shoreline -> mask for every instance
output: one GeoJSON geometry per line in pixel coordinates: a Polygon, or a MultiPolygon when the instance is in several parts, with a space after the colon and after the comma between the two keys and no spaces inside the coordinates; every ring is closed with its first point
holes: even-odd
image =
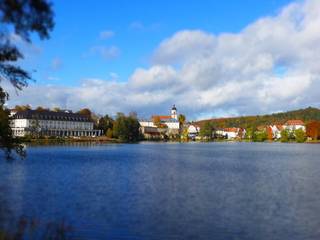
{"type": "MultiPolygon", "coordinates": [[[[164,143],[168,142],[169,143],[209,143],[213,142],[218,143],[223,143],[227,142],[231,143],[240,142],[255,143],[247,139],[239,140],[221,140],[223,139],[215,140],[194,140],[196,141],[190,140],[166,140],[168,141],[162,140],[154,140],[142,139],[141,141],[133,142],[125,142],[118,139],[105,137],[94,137],[96,138],[88,137],[82,137],[80,138],[34,138],[30,139],[20,138],[20,142],[23,144],[28,144],[43,145],[50,144],[73,143],[110,143],[114,144],[135,143],[147,142],[164,143]]],[[[260,143],[299,143],[294,141],[283,142],[279,141],[272,141],[268,141],[257,142],[260,143]]],[[[308,140],[302,143],[306,144],[320,144],[320,140],[308,140]]]]}

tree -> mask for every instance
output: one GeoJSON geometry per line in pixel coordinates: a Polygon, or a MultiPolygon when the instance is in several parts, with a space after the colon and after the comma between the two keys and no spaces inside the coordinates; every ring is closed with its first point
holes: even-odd
{"type": "Polygon", "coordinates": [[[307,136],[314,140],[317,140],[320,136],[320,121],[313,121],[309,122],[306,126],[306,132],[307,136]]]}
{"type": "Polygon", "coordinates": [[[117,138],[121,141],[128,142],[135,142],[139,140],[140,138],[140,130],[139,132],[140,125],[136,117],[130,116],[126,116],[122,113],[118,113],[113,125],[113,136],[117,138]]]}
{"type": "Polygon", "coordinates": [[[212,122],[205,122],[201,128],[200,127],[200,131],[199,135],[203,138],[211,139],[212,137],[213,127],[211,123],[212,122]]]}
{"type": "Polygon", "coordinates": [[[22,111],[31,110],[31,106],[29,105],[16,105],[14,108],[14,110],[18,111],[22,111]]]}
{"type": "Polygon", "coordinates": [[[160,116],[155,116],[151,119],[153,120],[153,124],[158,127],[160,127],[161,123],[161,121],[160,116]]]}
{"type": "Polygon", "coordinates": [[[55,107],[51,110],[55,112],[60,112],[61,110],[59,107],[55,107]]]}
{"type": "MultiPolygon", "coordinates": [[[[109,129],[110,130],[112,130],[114,121],[109,115],[105,115],[105,116],[100,118],[98,122],[97,128],[100,130],[103,130],[106,135],[107,135],[109,129]]],[[[110,132],[109,130],[109,135],[110,133],[110,132]]],[[[112,134],[111,135],[112,137],[112,134]]]]}
{"type": "Polygon", "coordinates": [[[4,101],[1,100],[0,109],[0,147],[5,153],[5,155],[7,159],[11,159],[12,157],[12,151],[14,151],[23,158],[25,155],[25,151],[24,153],[23,147],[18,139],[14,139],[12,133],[12,131],[10,127],[10,123],[9,110],[5,109],[3,106],[4,101]]]}
{"type": "Polygon", "coordinates": [[[79,110],[77,113],[81,115],[85,116],[89,118],[91,118],[91,114],[92,114],[91,110],[87,108],[82,108],[84,109],[79,110]]]}
{"type": "Polygon", "coordinates": [[[179,134],[182,135],[183,127],[186,120],[186,119],[185,115],[181,114],[180,113],[178,117],[179,125],[179,134]]]}
{"type": "Polygon", "coordinates": [[[50,110],[49,109],[39,106],[34,110],[41,112],[46,111],[50,110]]]}
{"type": "Polygon", "coordinates": [[[304,130],[300,128],[301,129],[296,129],[294,132],[294,137],[295,135],[296,142],[301,143],[305,142],[306,140],[306,134],[304,130]]]}
{"type": "Polygon", "coordinates": [[[256,142],[265,142],[263,141],[267,140],[268,136],[266,131],[264,130],[260,131],[255,131],[253,137],[253,141],[256,142]]]}
{"type": "Polygon", "coordinates": [[[284,129],[281,131],[281,136],[280,141],[283,142],[288,142],[289,140],[289,134],[288,130],[284,129]]]}
{"type": "Polygon", "coordinates": [[[178,119],[178,120],[181,126],[182,125],[185,123],[186,119],[185,115],[181,114],[179,114],[178,119]]]}
{"type": "Polygon", "coordinates": [[[108,138],[112,138],[113,137],[113,133],[112,128],[108,128],[106,134],[106,135],[108,138]]]}
{"type": "MultiPolygon", "coordinates": [[[[5,80],[11,83],[17,90],[21,90],[28,85],[28,81],[31,80],[31,74],[16,64],[17,61],[23,59],[23,55],[13,41],[12,33],[6,29],[13,29],[15,37],[27,42],[31,42],[30,34],[35,32],[39,35],[40,39],[44,39],[49,38],[49,33],[53,28],[53,13],[50,4],[45,0],[0,0],[0,22],[1,26],[0,31],[0,83],[5,80]]],[[[4,107],[4,103],[9,97],[7,93],[0,86],[0,96],[1,100],[0,109],[1,124],[0,137],[0,149],[4,150],[8,158],[11,156],[11,151],[15,149],[18,154],[23,155],[22,148],[18,141],[11,136],[12,132],[9,121],[9,111],[4,107]]]]}

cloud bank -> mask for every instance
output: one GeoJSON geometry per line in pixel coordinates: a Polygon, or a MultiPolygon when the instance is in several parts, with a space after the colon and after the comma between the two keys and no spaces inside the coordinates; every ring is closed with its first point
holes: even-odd
{"type": "MultiPolygon", "coordinates": [[[[40,86],[34,85],[27,88],[18,97],[11,93],[10,105],[21,103],[29,103],[33,105],[58,106],[74,109],[89,107],[97,112],[113,114],[120,111],[137,111],[140,116],[147,116],[154,113],[165,113],[172,104],[176,104],[179,110],[187,114],[189,119],[217,116],[255,114],[305,107],[310,105],[320,107],[319,91],[320,87],[320,0],[308,0],[301,2],[295,2],[285,7],[275,16],[261,18],[246,27],[238,33],[224,33],[217,35],[200,30],[182,30],[162,41],[153,53],[150,68],[137,68],[126,82],[120,82],[113,79],[84,79],[81,85],[77,87],[49,86],[40,86]]],[[[116,55],[113,51],[105,51],[101,49],[95,49],[108,57],[116,55]]]]}

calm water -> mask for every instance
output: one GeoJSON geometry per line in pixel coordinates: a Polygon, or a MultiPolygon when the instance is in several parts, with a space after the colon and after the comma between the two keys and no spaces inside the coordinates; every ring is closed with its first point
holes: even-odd
{"type": "Polygon", "coordinates": [[[72,239],[201,239],[320,239],[320,145],[294,144],[213,143],[191,143],[187,144],[171,143],[142,143],[140,144],[55,146],[29,147],[27,160],[22,161],[18,160],[11,163],[0,161],[0,182],[1,224],[8,226],[22,216],[35,219],[40,227],[51,221],[63,221],[72,227],[68,236],[72,239]]]}

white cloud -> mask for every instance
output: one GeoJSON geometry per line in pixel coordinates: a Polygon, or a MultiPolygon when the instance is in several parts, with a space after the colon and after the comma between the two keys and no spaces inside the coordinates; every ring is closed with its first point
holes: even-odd
{"type": "MultiPolygon", "coordinates": [[[[275,16],[261,18],[246,27],[238,33],[225,33],[217,35],[199,30],[183,30],[166,39],[155,49],[152,59],[152,65],[148,68],[137,68],[126,82],[120,82],[114,79],[106,81],[97,79],[86,79],[80,87],[60,87],[32,86],[25,90],[19,98],[12,97],[12,106],[18,102],[33,103],[38,101],[44,105],[53,104],[68,108],[90,107],[101,113],[110,113],[135,110],[141,115],[147,115],[159,112],[164,113],[174,102],[178,109],[187,114],[189,118],[195,119],[199,116],[254,114],[305,107],[309,105],[319,107],[320,67],[320,0],[308,0],[301,2],[296,2],[287,6],[275,16]],[[44,92],[44,96],[36,98],[35,93],[44,92]],[[276,71],[280,69],[286,69],[280,74],[276,71]]],[[[118,48],[111,49],[99,46],[92,49],[95,54],[99,53],[108,59],[116,57],[119,53],[118,48]]]]}
{"type": "Polygon", "coordinates": [[[99,34],[99,38],[102,40],[105,40],[113,37],[115,34],[113,31],[109,30],[103,30],[105,31],[101,31],[99,34]]]}

